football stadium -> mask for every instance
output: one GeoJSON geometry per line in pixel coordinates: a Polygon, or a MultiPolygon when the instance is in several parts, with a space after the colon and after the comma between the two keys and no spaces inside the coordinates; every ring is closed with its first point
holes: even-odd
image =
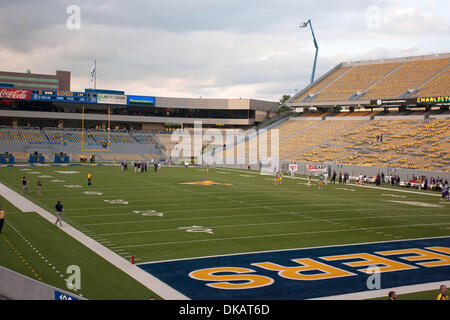
{"type": "Polygon", "coordinates": [[[122,88],[71,91],[71,71],[57,70],[54,75],[0,71],[0,298],[7,300],[349,300],[386,299],[393,291],[405,300],[435,300],[440,287],[450,284],[450,203],[448,182],[450,175],[450,53],[340,62],[282,103],[258,99],[185,98],[135,94],[122,88]]]}

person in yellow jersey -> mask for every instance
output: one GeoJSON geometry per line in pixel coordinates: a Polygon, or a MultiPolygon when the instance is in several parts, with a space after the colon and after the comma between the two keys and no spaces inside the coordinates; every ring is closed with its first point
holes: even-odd
{"type": "Polygon", "coordinates": [[[88,180],[88,185],[89,187],[92,183],[91,184],[92,175],[90,171],[87,176],[88,180]]]}
{"type": "Polygon", "coordinates": [[[1,233],[5,219],[5,213],[3,209],[4,208],[0,206],[0,233],[1,233]]]}
{"type": "Polygon", "coordinates": [[[448,293],[448,289],[446,285],[441,285],[440,288],[440,292],[437,297],[437,300],[447,300],[447,301],[449,300],[448,293]]]}

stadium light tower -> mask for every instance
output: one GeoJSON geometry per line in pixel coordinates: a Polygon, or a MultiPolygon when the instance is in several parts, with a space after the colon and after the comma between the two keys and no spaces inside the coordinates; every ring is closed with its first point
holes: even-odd
{"type": "Polygon", "coordinates": [[[301,24],[300,25],[299,27],[302,28],[306,28],[309,24],[312,33],[314,45],[316,49],[315,54],[314,62],[313,67],[311,78],[311,83],[315,82],[314,81],[315,72],[318,54],[318,49],[319,49],[314,33],[311,22],[310,18],[308,21],[301,24]]]}

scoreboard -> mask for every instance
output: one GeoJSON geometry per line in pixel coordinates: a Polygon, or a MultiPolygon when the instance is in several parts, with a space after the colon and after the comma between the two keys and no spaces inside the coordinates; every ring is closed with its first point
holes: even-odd
{"type": "Polygon", "coordinates": [[[93,94],[89,93],[76,92],[62,91],[58,91],[36,90],[31,91],[31,100],[47,101],[60,102],[66,102],[89,103],[97,103],[97,99],[93,94]]]}

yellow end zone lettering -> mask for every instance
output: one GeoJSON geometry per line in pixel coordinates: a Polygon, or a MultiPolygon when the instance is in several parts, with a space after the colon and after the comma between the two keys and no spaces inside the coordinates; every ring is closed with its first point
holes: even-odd
{"type": "Polygon", "coordinates": [[[247,268],[233,267],[214,267],[216,268],[211,268],[196,270],[190,273],[188,276],[194,279],[205,281],[215,281],[215,283],[208,283],[207,286],[220,289],[246,289],[257,288],[270,285],[275,281],[271,278],[266,276],[246,274],[256,271],[247,268]],[[221,275],[216,275],[216,273],[225,273],[225,272],[233,274],[221,275]],[[244,283],[234,283],[229,281],[247,281],[244,283]]]}
{"type": "MultiPolygon", "coordinates": [[[[343,264],[354,267],[366,266],[379,265],[385,265],[380,267],[380,272],[386,272],[406,270],[418,268],[413,266],[392,260],[377,256],[372,254],[364,253],[358,253],[356,254],[351,254],[320,257],[322,259],[329,261],[342,260],[357,259],[361,259],[364,261],[348,262],[343,264]]],[[[359,269],[357,270],[366,273],[370,273],[368,269],[359,269]]]]}
{"type": "Polygon", "coordinates": [[[447,254],[450,254],[450,248],[446,247],[428,247],[425,249],[427,249],[440,252],[447,254]]]}
{"type": "Polygon", "coordinates": [[[279,265],[271,262],[253,263],[251,264],[267,270],[278,271],[278,275],[284,278],[295,280],[316,280],[336,278],[355,275],[355,274],[347,271],[330,266],[308,258],[302,259],[293,259],[292,261],[303,265],[301,266],[291,267],[279,265]],[[314,274],[304,274],[301,272],[310,271],[316,271],[314,270],[321,272],[314,274]]]}
{"type": "MultiPolygon", "coordinates": [[[[395,255],[412,254],[416,254],[413,256],[400,257],[398,258],[410,261],[436,260],[439,261],[425,262],[417,263],[417,264],[425,267],[429,267],[446,266],[450,265],[450,256],[429,251],[423,249],[413,248],[408,249],[398,250],[382,251],[376,253],[383,255],[395,255]]],[[[428,249],[439,251],[443,251],[448,248],[432,247],[428,249]]]]}

